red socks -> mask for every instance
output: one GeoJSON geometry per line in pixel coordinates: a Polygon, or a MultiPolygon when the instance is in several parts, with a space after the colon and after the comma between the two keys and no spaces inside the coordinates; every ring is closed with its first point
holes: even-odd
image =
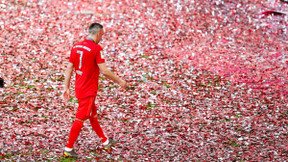
{"type": "Polygon", "coordinates": [[[97,117],[94,118],[90,117],[89,119],[92,127],[95,132],[97,133],[98,137],[100,137],[103,144],[107,139],[107,138],[104,134],[102,129],[98,121],[97,117]]]}
{"type": "Polygon", "coordinates": [[[66,147],[71,148],[73,148],[73,146],[79,135],[81,131],[81,129],[83,126],[83,122],[79,120],[76,119],[73,124],[71,129],[68,141],[68,145],[67,143],[66,147]]]}
{"type": "MultiPolygon", "coordinates": [[[[71,129],[68,141],[68,144],[65,146],[68,148],[73,148],[73,146],[79,135],[83,126],[83,122],[79,120],[76,119],[73,124],[71,129]]],[[[91,125],[93,129],[101,139],[102,143],[104,143],[107,139],[107,138],[104,134],[102,129],[98,121],[97,117],[93,118],[89,118],[91,125]]]]}

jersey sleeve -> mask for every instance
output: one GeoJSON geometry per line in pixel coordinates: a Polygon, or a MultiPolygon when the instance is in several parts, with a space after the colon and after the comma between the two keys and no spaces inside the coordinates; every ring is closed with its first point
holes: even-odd
{"type": "Polygon", "coordinates": [[[103,49],[101,47],[97,50],[96,51],[96,62],[97,64],[101,63],[105,63],[104,54],[103,53],[103,49]]]}

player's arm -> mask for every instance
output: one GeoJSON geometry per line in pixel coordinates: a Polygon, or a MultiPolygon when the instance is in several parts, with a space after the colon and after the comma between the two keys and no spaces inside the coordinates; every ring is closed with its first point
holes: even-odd
{"type": "Polygon", "coordinates": [[[65,72],[64,88],[64,90],[63,95],[64,99],[68,100],[70,97],[70,92],[69,90],[70,86],[70,82],[73,71],[74,66],[70,61],[67,66],[67,68],[65,72]]]}
{"type": "Polygon", "coordinates": [[[122,88],[126,88],[127,86],[127,82],[121,79],[107,68],[106,63],[99,63],[98,66],[100,70],[101,73],[106,77],[110,79],[116,83],[118,83],[122,88]]]}
{"type": "Polygon", "coordinates": [[[74,66],[73,64],[69,62],[67,66],[66,72],[65,73],[64,88],[65,89],[69,89],[70,86],[70,82],[74,66]]]}

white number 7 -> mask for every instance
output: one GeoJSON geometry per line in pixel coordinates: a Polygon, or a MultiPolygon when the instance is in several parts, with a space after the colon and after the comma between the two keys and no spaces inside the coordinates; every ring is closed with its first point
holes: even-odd
{"type": "Polygon", "coordinates": [[[82,66],[82,63],[83,51],[77,50],[77,53],[80,54],[79,67],[80,70],[82,66]]]}

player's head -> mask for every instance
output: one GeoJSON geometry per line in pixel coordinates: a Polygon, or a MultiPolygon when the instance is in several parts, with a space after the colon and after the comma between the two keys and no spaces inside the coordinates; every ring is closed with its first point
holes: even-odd
{"type": "Polygon", "coordinates": [[[93,38],[96,38],[94,39],[96,43],[98,43],[102,40],[102,36],[104,33],[103,26],[101,24],[97,23],[94,23],[90,25],[89,28],[89,36],[93,38]]]}

